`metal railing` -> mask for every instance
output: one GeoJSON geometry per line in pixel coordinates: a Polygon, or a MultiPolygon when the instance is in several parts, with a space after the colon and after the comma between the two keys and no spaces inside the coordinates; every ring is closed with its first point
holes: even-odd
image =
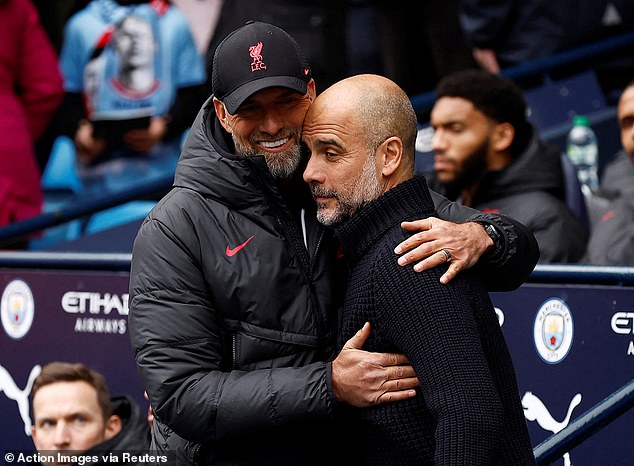
{"type": "Polygon", "coordinates": [[[601,285],[628,286],[634,286],[634,266],[606,266],[586,264],[538,264],[529,277],[527,281],[534,283],[555,283],[578,284],[601,285]]]}
{"type": "Polygon", "coordinates": [[[28,219],[10,224],[0,228],[0,249],[16,240],[28,237],[33,234],[42,230],[75,220],[118,205],[166,191],[171,187],[174,175],[170,175],[141,182],[127,189],[108,193],[107,195],[78,200],[64,205],[53,210],[28,219]]]}
{"type": "Polygon", "coordinates": [[[535,447],[533,450],[536,462],[540,466],[546,466],[551,464],[573,448],[578,445],[629,410],[634,406],[634,379],[628,383],[576,419],[558,433],[554,434],[535,447]]]}

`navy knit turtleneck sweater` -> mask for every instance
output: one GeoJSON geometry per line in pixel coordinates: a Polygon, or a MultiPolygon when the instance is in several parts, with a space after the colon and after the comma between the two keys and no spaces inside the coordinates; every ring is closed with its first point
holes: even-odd
{"type": "Polygon", "coordinates": [[[340,347],[368,320],[372,325],[370,338],[363,349],[370,351],[403,353],[407,356],[421,382],[421,389],[413,399],[361,409],[350,409],[344,421],[352,423],[346,434],[357,438],[348,446],[358,464],[395,465],[535,465],[519,395],[513,365],[493,307],[487,292],[473,272],[463,271],[448,285],[439,284],[439,279],[447,266],[441,266],[422,273],[414,273],[411,266],[398,266],[393,248],[407,236],[400,227],[401,220],[427,217],[436,214],[424,179],[416,177],[397,186],[357,212],[353,217],[336,228],[350,270],[348,287],[341,316],[338,342],[340,347]]]}

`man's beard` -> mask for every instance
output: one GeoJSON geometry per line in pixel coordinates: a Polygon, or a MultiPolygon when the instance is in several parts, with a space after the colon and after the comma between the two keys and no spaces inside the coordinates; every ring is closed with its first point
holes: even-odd
{"type": "MultiPolygon", "coordinates": [[[[263,156],[272,176],[277,179],[289,179],[293,176],[299,165],[302,157],[301,150],[301,146],[297,144],[283,152],[270,153],[265,151],[257,150],[254,145],[243,145],[232,133],[232,137],[236,150],[236,154],[243,157],[247,157],[257,155],[263,156]]],[[[294,131],[291,131],[290,138],[295,141],[299,140],[294,131]]]]}
{"type": "Polygon", "coordinates": [[[486,161],[489,143],[486,139],[472,154],[463,161],[463,164],[458,171],[457,171],[453,180],[445,183],[450,192],[456,192],[458,193],[472,186],[480,180],[486,171],[486,161]]]}
{"type": "Polygon", "coordinates": [[[362,207],[380,196],[383,192],[383,188],[379,182],[376,172],[374,153],[368,155],[368,157],[359,175],[343,188],[345,192],[330,190],[315,184],[311,185],[311,190],[314,196],[334,197],[337,202],[334,210],[327,211],[325,205],[317,204],[317,218],[319,222],[330,227],[349,218],[362,207]]]}

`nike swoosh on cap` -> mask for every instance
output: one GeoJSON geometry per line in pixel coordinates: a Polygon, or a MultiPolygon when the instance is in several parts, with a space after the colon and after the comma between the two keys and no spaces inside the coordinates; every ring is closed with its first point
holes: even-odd
{"type": "Polygon", "coordinates": [[[228,246],[227,244],[225,252],[228,257],[232,257],[233,256],[241,250],[253,239],[255,235],[252,235],[252,236],[242,243],[234,248],[230,248],[229,244],[228,246]]]}

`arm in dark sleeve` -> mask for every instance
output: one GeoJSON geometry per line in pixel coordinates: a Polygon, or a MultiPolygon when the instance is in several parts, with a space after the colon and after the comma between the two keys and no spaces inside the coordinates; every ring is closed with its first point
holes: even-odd
{"type": "Polygon", "coordinates": [[[71,92],[66,92],[61,105],[55,119],[54,124],[58,133],[69,137],[73,139],[77,130],[80,120],[87,118],[83,102],[83,97],[81,93],[71,92]]]}
{"type": "Polygon", "coordinates": [[[455,457],[468,458],[471,465],[482,465],[494,462],[496,448],[504,427],[504,416],[500,398],[478,332],[478,324],[470,303],[478,302],[479,293],[459,279],[446,285],[440,285],[439,280],[443,266],[418,274],[408,267],[398,267],[390,262],[390,251],[386,250],[382,256],[386,259],[376,261],[373,282],[379,322],[374,324],[373,331],[379,330],[383,336],[408,358],[420,379],[422,394],[429,410],[436,422],[435,435],[435,464],[454,464],[455,457]]]}
{"type": "Polygon", "coordinates": [[[455,223],[474,222],[493,225],[501,235],[500,249],[493,254],[487,254],[481,257],[478,263],[485,285],[489,291],[508,291],[518,288],[527,278],[533,270],[539,259],[539,247],[534,235],[521,223],[507,216],[495,214],[485,213],[451,201],[434,191],[430,190],[439,218],[455,223]]]}
{"type": "Polygon", "coordinates": [[[507,26],[508,18],[512,17],[513,2],[505,0],[486,1],[478,0],[463,0],[460,5],[459,14],[460,22],[464,33],[467,40],[472,47],[485,48],[493,48],[507,26]]]}
{"type": "Polygon", "coordinates": [[[622,196],[616,199],[604,208],[605,217],[603,214],[593,227],[588,245],[586,263],[598,265],[634,265],[634,186],[628,190],[624,190],[622,196]]]}
{"type": "Polygon", "coordinates": [[[178,136],[191,126],[196,116],[206,97],[206,87],[203,85],[194,85],[192,86],[182,87],[177,90],[175,100],[170,108],[168,116],[167,131],[165,139],[169,139],[178,136]]]}

